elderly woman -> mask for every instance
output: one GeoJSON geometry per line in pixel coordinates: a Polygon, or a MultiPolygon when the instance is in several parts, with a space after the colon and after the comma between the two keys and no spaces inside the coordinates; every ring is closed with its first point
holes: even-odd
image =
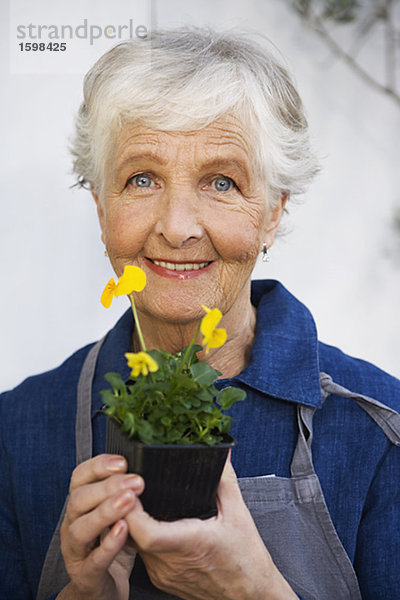
{"type": "Polygon", "coordinates": [[[400,421],[400,382],[373,366],[318,341],[314,321],[308,310],[276,281],[251,282],[251,274],[260,251],[265,257],[276,235],[287,199],[303,190],[316,171],[301,101],[286,71],[270,53],[249,40],[205,30],[182,30],[152,33],[147,39],[123,42],[102,57],[87,74],[73,151],[80,184],[90,186],[96,204],[105,248],[116,275],[121,275],[126,265],[140,266],[147,275],[147,286],[135,299],[147,346],[177,352],[189,342],[203,314],[201,304],[220,307],[230,341],[209,353],[210,363],[223,374],[218,386],[234,385],[247,391],[247,400],[233,406],[233,433],[238,442],[224,470],[218,490],[218,515],[207,520],[187,519],[170,523],[157,521],[144,512],[140,499],[145,483],[138,475],[128,473],[124,458],[105,454],[105,420],[99,395],[107,370],[127,374],[123,357],[125,350],[139,346],[130,313],[126,313],[106,336],[103,345],[81,349],[55,370],[30,379],[2,397],[2,459],[0,495],[0,596],[5,599],[111,600],[177,598],[191,600],[398,599],[400,583],[400,421]]]}

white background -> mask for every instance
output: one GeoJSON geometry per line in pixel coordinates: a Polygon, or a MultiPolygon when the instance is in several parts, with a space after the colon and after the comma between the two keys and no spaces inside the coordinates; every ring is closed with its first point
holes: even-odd
{"type": "MultiPolygon", "coordinates": [[[[314,141],[324,169],[312,186],[303,205],[294,207],[285,225],[292,231],[273,246],[270,264],[258,264],[253,276],[278,278],[314,313],[321,340],[340,347],[348,353],[369,360],[399,377],[400,373],[400,245],[392,230],[394,208],[400,205],[399,164],[400,108],[369,87],[342,64],[332,58],[323,42],[305,29],[283,0],[152,0],[141,18],[165,27],[183,24],[209,24],[221,29],[240,25],[268,35],[286,56],[306,106],[314,141]]],[[[40,74],[31,54],[26,74],[15,74],[10,49],[19,42],[5,1],[0,4],[0,54],[1,88],[0,96],[1,306],[0,390],[12,387],[26,376],[54,367],[80,346],[99,338],[128,306],[123,297],[108,312],[99,304],[99,295],[112,273],[101,244],[95,209],[88,192],[73,189],[67,137],[72,133],[73,117],[81,100],[82,75],[93,61],[93,48],[81,43],[73,69],[62,65],[51,74],[40,74]]],[[[30,0],[29,5],[37,7],[37,22],[47,16],[43,22],[78,22],[85,18],[101,24],[120,23],[133,15],[133,0],[48,2],[30,0]]],[[[380,68],[380,35],[370,40],[363,57],[374,70],[380,68]]],[[[12,18],[18,20],[23,0],[13,5],[12,18]]],[[[93,47],[97,57],[105,50],[103,41],[93,47]]],[[[20,23],[28,18],[21,10],[20,23]]]]}

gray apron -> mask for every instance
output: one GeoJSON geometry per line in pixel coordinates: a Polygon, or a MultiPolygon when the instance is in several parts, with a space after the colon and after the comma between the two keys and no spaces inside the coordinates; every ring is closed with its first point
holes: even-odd
{"type": "MultiPolygon", "coordinates": [[[[263,540],[279,570],[297,593],[310,600],[362,600],[356,574],[332,523],[318,478],[314,470],[311,449],[314,408],[298,404],[297,411],[299,435],[292,461],[290,478],[267,476],[240,478],[239,483],[242,494],[263,540]]],[[[78,385],[76,427],[76,459],[78,464],[92,457],[91,397],[93,380],[98,354],[104,338],[90,350],[83,366],[78,385]]],[[[392,443],[400,446],[400,415],[376,400],[352,392],[334,383],[329,375],[320,373],[322,399],[333,393],[354,400],[365,410],[383,431],[392,443]]],[[[69,581],[60,550],[60,529],[67,503],[67,498],[47,553],[42,572],[36,600],[43,600],[60,591],[69,581]]],[[[132,588],[135,600],[175,599],[177,597],[162,592],[154,587],[145,589],[137,588],[132,579],[132,588]]]]}

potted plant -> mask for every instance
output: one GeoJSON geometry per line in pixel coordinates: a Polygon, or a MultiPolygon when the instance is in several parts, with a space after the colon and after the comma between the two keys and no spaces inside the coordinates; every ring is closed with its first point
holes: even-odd
{"type": "Polygon", "coordinates": [[[225,330],[217,326],[223,314],[216,308],[210,309],[204,306],[205,315],[195,332],[189,345],[176,354],[154,349],[148,351],[142,334],[132,291],[140,292],[147,285],[144,271],[135,266],[126,266],[117,283],[111,278],[104,290],[101,299],[103,306],[109,307],[114,296],[127,294],[130,298],[135,324],[141,347],[141,352],[127,352],[125,356],[131,371],[130,380],[124,381],[119,373],[107,373],[105,377],[111,387],[101,392],[107,418],[107,431],[106,452],[124,455],[128,462],[128,471],[142,475],[146,484],[141,499],[146,510],[155,517],[164,520],[172,520],[185,517],[197,517],[206,518],[216,513],[216,491],[229,449],[235,444],[235,440],[228,434],[232,418],[225,413],[236,402],[245,398],[245,391],[230,386],[218,391],[214,384],[221,373],[210,366],[207,361],[199,361],[197,354],[203,347],[194,343],[201,331],[206,352],[225,343],[227,335],[225,330]]]}

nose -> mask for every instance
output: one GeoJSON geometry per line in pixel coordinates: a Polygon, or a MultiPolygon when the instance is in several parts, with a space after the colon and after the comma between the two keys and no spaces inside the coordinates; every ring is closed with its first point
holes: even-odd
{"type": "Polygon", "coordinates": [[[166,192],[161,204],[159,216],[155,226],[155,231],[158,235],[162,236],[169,246],[176,248],[187,247],[197,242],[203,235],[203,228],[200,221],[199,208],[196,196],[193,192],[186,192],[181,189],[176,189],[166,192]]]}

